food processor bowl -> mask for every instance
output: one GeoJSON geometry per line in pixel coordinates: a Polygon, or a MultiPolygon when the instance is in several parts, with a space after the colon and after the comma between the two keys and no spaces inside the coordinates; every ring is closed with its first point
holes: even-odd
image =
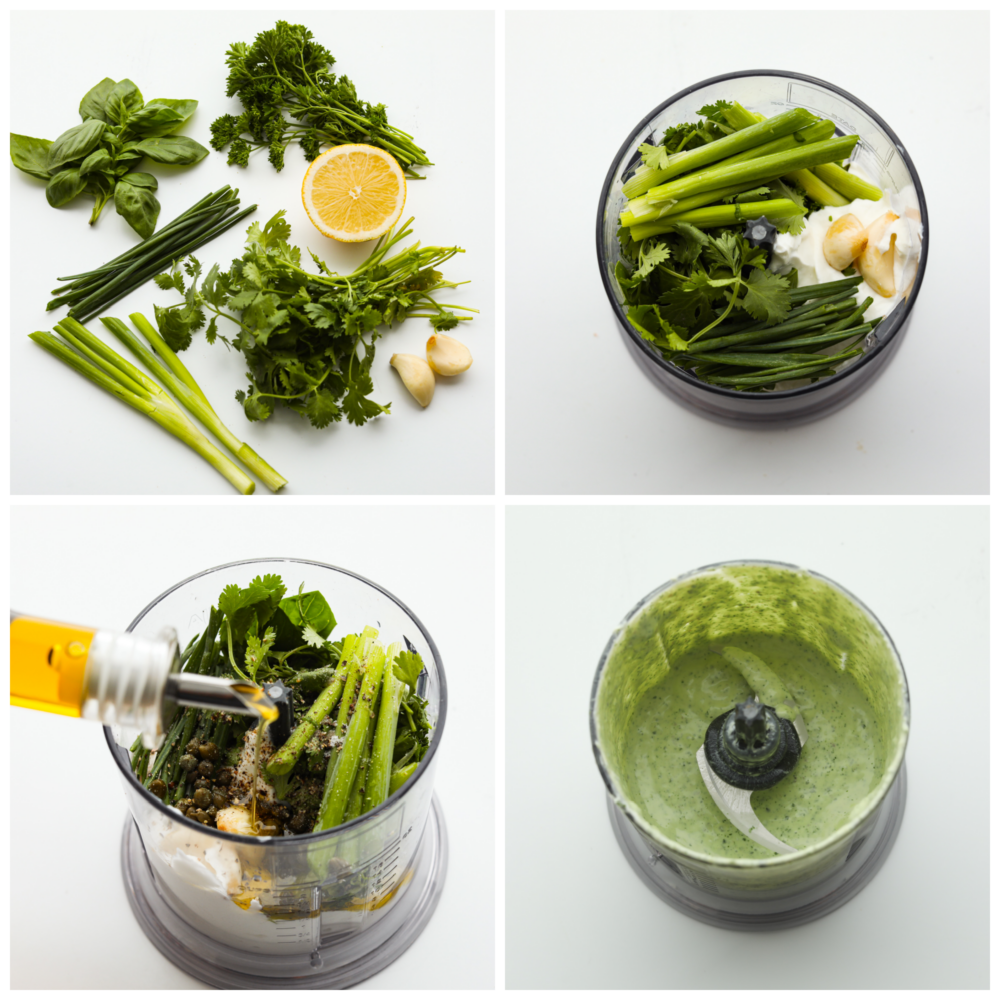
{"type": "Polygon", "coordinates": [[[109,747],[121,774],[129,809],[122,838],[122,869],[130,904],[146,935],[170,960],[200,980],[221,988],[341,988],[359,982],[388,965],[417,938],[433,912],[443,887],[448,855],[444,818],[433,792],[434,773],[447,710],[447,687],[438,649],[424,627],[408,608],[383,588],[348,571],[320,563],[293,559],[264,559],[226,564],[193,576],[160,595],[136,617],[128,629],[153,633],[170,624],[177,629],[182,646],[206,626],[210,607],[227,584],[246,586],[256,575],[278,573],[289,590],[321,591],[337,618],[335,637],[373,625],[385,642],[410,640],[426,666],[417,686],[434,727],[430,747],[413,776],[380,806],[341,826],[318,833],[272,837],[241,837],[193,822],[143,788],[131,772],[128,749],[136,733],[104,727],[109,747]]]}
{"type": "Polygon", "coordinates": [[[844,90],[815,78],[779,70],[748,70],[711,78],[685,89],[658,106],[633,129],[611,164],[600,196],[597,220],[597,253],[602,282],[631,354],[651,379],[677,401],[696,412],[724,423],[743,426],[803,423],[823,416],[845,405],[873,381],[899,349],[917,299],[926,268],[928,245],[927,205],[917,171],[905,147],[879,115],[844,90]],[[622,258],[618,239],[619,217],[628,200],[622,188],[640,162],[639,145],[659,142],[666,127],[698,120],[697,109],[720,100],[737,101],[750,110],[771,117],[789,109],[802,107],[835,123],[837,135],[859,135],[859,141],[851,156],[883,190],[897,193],[912,184],[917,198],[922,229],[920,256],[911,290],[865,340],[863,354],[845,364],[836,374],[806,386],[759,392],[743,392],[705,383],[665,358],[654,345],[642,339],[628,321],[622,291],[615,276],[615,266],[622,258]]]}
{"type": "Polygon", "coordinates": [[[643,598],[625,617],[607,643],[598,666],[592,690],[590,720],[593,751],[607,791],[609,812],[616,839],[633,869],[654,892],[679,911],[719,927],[759,930],[796,926],[822,916],[847,902],[873,878],[893,845],[904,813],[906,784],[904,756],[909,730],[909,691],[902,663],[889,635],[869,609],[846,590],[820,574],[787,564],[756,559],[707,565],[670,581],[643,598]],[[623,789],[623,736],[643,695],[669,671],[669,663],[693,649],[725,645],[728,639],[748,632],[789,638],[823,652],[826,661],[840,664],[851,675],[871,706],[883,735],[883,757],[877,782],[843,825],[825,839],[793,853],[762,859],[720,857],[701,853],[672,839],[655,826],[623,789]],[[655,640],[664,655],[618,661],[615,654],[620,643],[639,644],[655,640]],[[645,613],[655,605],[661,625],[656,631],[645,613]]]}

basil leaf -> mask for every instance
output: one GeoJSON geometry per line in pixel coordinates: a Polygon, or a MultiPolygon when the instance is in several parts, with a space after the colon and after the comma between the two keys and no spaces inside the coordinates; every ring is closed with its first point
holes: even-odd
{"type": "Polygon", "coordinates": [[[82,120],[95,119],[106,121],[105,108],[107,98],[116,85],[115,81],[110,78],[105,78],[88,92],[81,101],[79,109],[82,120]]]}
{"type": "Polygon", "coordinates": [[[128,128],[145,138],[153,138],[167,135],[177,130],[194,112],[198,104],[197,100],[181,100],[157,99],[149,102],[129,119],[128,128]]]}
{"type": "Polygon", "coordinates": [[[123,180],[135,187],[144,188],[152,191],[156,191],[158,187],[157,179],[151,174],[140,172],[131,172],[126,174],[123,180]]]}
{"type": "Polygon", "coordinates": [[[102,147],[95,150],[87,156],[79,168],[81,174],[87,174],[97,172],[102,172],[112,167],[113,163],[111,155],[107,149],[102,147]]]}
{"type": "Polygon", "coordinates": [[[85,157],[97,146],[106,127],[105,122],[95,119],[89,119],[83,123],[68,130],[53,141],[49,149],[48,169],[52,171],[85,157]]]}
{"type": "Polygon", "coordinates": [[[124,150],[116,157],[116,166],[128,168],[134,165],[143,158],[143,154],[137,150],[124,150]]]}
{"type": "Polygon", "coordinates": [[[120,180],[115,189],[115,209],[144,240],[153,234],[160,209],[160,205],[152,191],[145,187],[135,186],[129,183],[129,174],[120,180]]]}
{"type": "Polygon", "coordinates": [[[12,161],[17,168],[37,178],[44,180],[50,180],[51,174],[48,165],[49,149],[53,143],[49,140],[10,133],[10,152],[12,161]]]}
{"type": "Polygon", "coordinates": [[[141,93],[136,85],[131,80],[125,79],[116,84],[109,94],[105,103],[105,116],[110,123],[121,125],[128,121],[131,116],[143,107],[144,102],[141,93]]]}
{"type": "Polygon", "coordinates": [[[154,161],[165,164],[182,165],[197,163],[208,155],[208,149],[191,139],[181,136],[144,139],[136,144],[135,148],[154,161]]]}
{"type": "Polygon", "coordinates": [[[87,183],[86,192],[92,194],[101,196],[106,200],[110,199],[114,191],[117,181],[113,174],[101,172],[95,172],[88,175],[86,178],[87,183]]]}
{"type": "Polygon", "coordinates": [[[51,206],[60,207],[77,197],[87,186],[87,182],[81,175],[79,169],[66,169],[57,173],[50,179],[46,189],[46,196],[51,206]]]}

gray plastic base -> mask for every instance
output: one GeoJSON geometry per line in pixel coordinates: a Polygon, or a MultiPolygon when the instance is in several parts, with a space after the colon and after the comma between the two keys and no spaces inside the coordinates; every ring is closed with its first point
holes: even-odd
{"type": "Polygon", "coordinates": [[[822,917],[848,902],[872,880],[886,859],[896,839],[903,817],[906,795],[905,762],[880,808],[872,828],[861,841],[855,843],[845,862],[793,894],[779,898],[759,899],[748,893],[739,899],[722,896],[692,884],[671,861],[655,851],[609,796],[609,813],[616,838],[631,866],[647,886],[668,904],[686,915],[720,928],[739,930],[770,930],[794,927],[822,917]]]}
{"type": "Polygon", "coordinates": [[[345,988],[365,980],[389,965],[416,940],[433,914],[443,889],[448,859],[447,834],[438,799],[434,797],[415,857],[412,881],[389,913],[363,931],[348,938],[320,946],[314,953],[291,956],[275,956],[243,951],[207,939],[184,922],[168,904],[154,877],[132,816],[127,817],[122,839],[121,856],[123,878],[130,905],[143,931],[159,951],[182,970],[213,987],[231,989],[318,989],[345,988]]]}

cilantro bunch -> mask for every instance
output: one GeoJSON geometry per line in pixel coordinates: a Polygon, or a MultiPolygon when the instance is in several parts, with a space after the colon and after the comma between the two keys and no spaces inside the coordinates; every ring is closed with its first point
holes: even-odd
{"type": "Polygon", "coordinates": [[[193,257],[155,280],[161,288],[179,290],[185,301],[169,307],[154,307],[160,333],[171,348],[180,352],[190,345],[193,332],[205,326],[206,313],[213,314],[205,332],[210,344],[219,339],[244,354],[249,387],[236,393],[249,420],[268,420],[277,403],[307,418],[314,427],[323,428],[346,417],[351,424],[360,425],[391,408],[368,398],[374,388],[370,373],[381,329],[410,317],[428,318],[436,331],[450,330],[467,317],[456,316],[452,309],[475,310],[436,301],[434,292],[461,284],[445,281],[437,267],[463,250],[457,247],[423,247],[418,243],[389,256],[389,251],[412,232],[408,223],[380,238],[368,259],[349,275],[336,275],[313,253],[319,275],[301,269],[301,250],[289,244],[291,229],[281,210],[262,227],[257,222],[249,227],[244,255],[225,272],[215,264],[201,280],[201,264],[193,257]],[[231,337],[222,336],[217,329],[221,317],[238,328],[231,337]]]}
{"type": "Polygon", "coordinates": [[[742,310],[755,319],[776,325],[789,313],[788,279],[767,270],[768,252],[762,248],[751,246],[745,238],[731,231],[723,231],[714,237],[689,224],[680,223],[674,233],[637,244],[630,241],[627,249],[635,253],[637,266],[630,275],[620,263],[619,280],[629,302],[628,318],[644,338],[670,350],[684,350],[727,319],[734,308],[742,310]],[[718,315],[714,306],[723,300],[726,306],[718,315]],[[667,264],[676,258],[678,270],[667,264]]]}
{"type": "Polygon", "coordinates": [[[410,135],[389,125],[384,104],[373,105],[359,99],[352,81],[329,71],[336,61],[331,53],[313,40],[312,32],[305,27],[278,20],[275,28],[258,34],[253,44],[235,43],[229,47],[226,60],[230,71],[227,83],[227,97],[238,96],[245,111],[239,116],[224,115],[211,124],[212,146],[221,152],[229,144],[228,164],[247,166],[251,150],[267,147],[270,162],[279,172],[283,168],[285,149],[296,140],[308,161],[318,156],[323,146],[365,142],[390,152],[409,175],[416,178],[412,165],[430,165],[424,150],[417,146],[410,135]]]}

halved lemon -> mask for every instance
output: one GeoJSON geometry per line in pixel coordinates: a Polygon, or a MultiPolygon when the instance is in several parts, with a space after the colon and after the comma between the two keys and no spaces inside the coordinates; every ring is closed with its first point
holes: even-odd
{"type": "Polygon", "coordinates": [[[310,220],[324,235],[343,242],[360,242],[374,239],[382,235],[396,223],[402,214],[406,196],[406,184],[403,172],[397,161],[384,150],[365,144],[348,144],[331,148],[312,161],[305,175],[302,188],[303,203],[310,220]]]}

